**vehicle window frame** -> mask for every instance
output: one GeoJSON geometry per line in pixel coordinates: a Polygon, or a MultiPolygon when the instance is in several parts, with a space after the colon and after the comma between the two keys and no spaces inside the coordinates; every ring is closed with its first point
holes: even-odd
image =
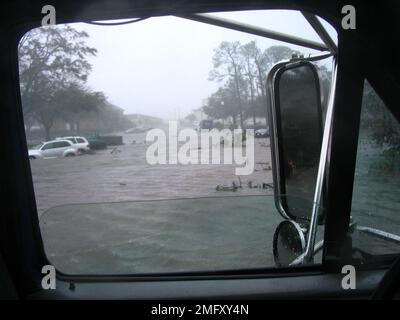
{"type": "MultiPolygon", "coordinates": [[[[178,277],[186,277],[209,276],[214,274],[227,275],[231,274],[235,274],[240,277],[247,274],[251,274],[255,272],[260,272],[260,270],[250,269],[232,270],[228,270],[214,271],[208,270],[196,272],[192,272],[166,273],[159,274],[145,275],[145,278],[149,277],[153,278],[178,277]]],[[[56,269],[58,277],[59,275],[61,279],[95,279],[100,280],[121,278],[121,275],[73,275],[65,274],[60,271],[56,269]]],[[[311,265],[301,266],[294,266],[289,268],[287,271],[297,273],[296,269],[307,270],[313,270],[316,266],[321,268],[324,270],[329,269],[324,266],[324,252],[323,255],[322,264],[311,265]]],[[[267,273],[276,272],[276,270],[284,271],[281,268],[277,269],[272,266],[270,267],[266,267],[261,270],[269,272],[267,273]]],[[[129,274],[122,278],[127,279],[137,279],[142,277],[141,275],[129,274]]],[[[47,262],[50,263],[48,259],[46,258],[47,262]]],[[[326,251],[324,247],[323,252],[326,251]]]]}
{"type": "MultiPolygon", "coordinates": [[[[13,21],[13,26],[9,34],[8,51],[8,56],[2,58],[7,61],[7,76],[12,86],[12,92],[7,92],[8,96],[7,103],[11,104],[10,109],[10,117],[17,131],[17,135],[14,139],[14,145],[19,145],[14,154],[22,158],[15,166],[21,168],[17,183],[25,191],[22,202],[26,207],[19,212],[20,219],[24,224],[23,229],[29,232],[23,233],[25,242],[30,249],[32,265],[40,266],[48,262],[44,251],[38,223],[31,172],[27,155],[21,156],[27,152],[23,122],[18,75],[18,44],[20,39],[28,30],[39,26],[40,20],[30,17],[29,19],[13,21]],[[19,93],[13,97],[14,92],[19,93]],[[17,110],[11,110],[13,106],[17,110]]],[[[341,212],[335,217],[332,209],[338,209],[334,206],[330,207],[332,200],[327,207],[329,223],[329,230],[325,230],[325,238],[330,243],[324,252],[322,269],[317,268],[317,272],[321,270],[325,272],[337,272],[338,258],[342,255],[338,252],[341,247],[343,230],[346,230],[346,225],[342,223],[346,221],[346,210],[341,212]],[[339,230],[340,235],[335,237],[335,232],[339,230]]],[[[70,5],[68,13],[60,18],[59,23],[69,23],[83,21],[124,18],[132,18],[135,14],[140,18],[140,14],[151,13],[148,8],[136,8],[135,12],[124,10],[107,13],[107,9],[101,7],[89,12],[82,13],[79,6],[70,5]]],[[[322,12],[315,12],[321,17],[333,23],[339,35],[339,57],[343,48],[342,59],[339,59],[339,67],[341,62],[348,59],[343,55],[356,47],[357,41],[351,46],[354,36],[343,36],[344,32],[340,28],[339,20],[322,12]]],[[[39,288],[40,280],[42,275],[38,269],[27,267],[28,271],[24,277],[23,269],[14,273],[21,272],[22,278],[28,279],[27,283],[21,287],[20,292],[28,292],[39,288]]],[[[304,267],[285,270],[265,270],[268,276],[274,272],[283,277],[288,274],[297,275],[299,270],[301,274],[306,274],[310,270],[316,272],[315,267],[304,267]]],[[[338,191],[340,185],[343,181],[348,183],[351,179],[347,176],[343,178],[339,177],[330,182],[330,191],[338,191]]],[[[216,12],[222,8],[230,10],[221,3],[220,7],[216,5],[202,7],[205,12],[216,12]]],[[[335,131],[331,138],[336,150],[343,138],[335,131]]],[[[297,10],[301,8],[319,11],[306,6],[305,7],[283,4],[279,8],[297,10]]],[[[180,13],[179,9],[163,8],[158,15],[180,13]]],[[[348,62],[345,69],[338,69],[338,78],[344,77],[342,73],[348,74],[348,62]]],[[[338,121],[345,118],[344,113],[335,111],[338,121]]],[[[352,100],[357,101],[358,91],[349,93],[352,100]]],[[[350,54],[352,64],[363,55],[354,56],[350,54]]],[[[271,5],[258,6],[258,9],[273,9],[271,5]]],[[[338,159],[334,156],[329,164],[333,166],[338,159]]],[[[329,170],[328,180],[332,180],[333,170],[329,170]]],[[[238,277],[244,277],[246,273],[240,273],[238,277]]],[[[358,79],[359,69],[354,78],[358,79]]],[[[248,8],[247,4],[242,4],[243,8],[248,8]]],[[[338,207],[346,209],[346,204],[338,207]]],[[[168,280],[175,280],[172,275],[168,280]]],[[[352,118],[356,115],[352,111],[352,118]]],[[[224,274],[229,277],[233,274],[224,274]]],[[[345,82],[352,85],[351,81],[345,82]]],[[[154,280],[155,276],[149,280],[154,280]]],[[[96,281],[101,280],[96,277],[96,281]]],[[[127,276],[124,280],[129,279],[127,276]]],[[[343,97],[339,100],[343,101],[343,97]]]]}

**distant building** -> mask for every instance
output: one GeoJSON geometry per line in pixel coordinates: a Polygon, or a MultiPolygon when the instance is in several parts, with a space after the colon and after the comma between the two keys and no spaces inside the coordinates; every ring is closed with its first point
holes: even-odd
{"type": "Polygon", "coordinates": [[[126,118],[131,122],[133,128],[141,128],[146,129],[158,127],[163,125],[164,124],[164,120],[160,118],[157,117],[140,114],[125,114],[126,118]]]}
{"type": "MultiPolygon", "coordinates": [[[[107,133],[126,130],[129,126],[129,123],[124,114],[124,110],[121,108],[111,104],[107,104],[107,106],[96,112],[92,112],[72,113],[63,117],[59,117],[55,119],[51,128],[51,137],[66,135],[86,135],[88,136],[103,133],[107,133]]],[[[37,121],[32,121],[29,128],[27,125],[25,128],[28,138],[35,139],[42,139],[44,135],[44,127],[37,121]]]]}

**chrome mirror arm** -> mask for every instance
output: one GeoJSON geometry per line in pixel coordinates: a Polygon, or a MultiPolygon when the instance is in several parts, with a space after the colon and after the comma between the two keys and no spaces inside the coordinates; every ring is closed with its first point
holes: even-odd
{"type": "Polygon", "coordinates": [[[307,236],[307,242],[302,264],[307,264],[312,263],[317,229],[317,225],[319,209],[321,204],[322,192],[327,161],[329,145],[332,127],[333,111],[335,96],[337,72],[337,63],[335,58],[333,62],[332,83],[328,105],[322,144],[317,178],[310,224],[307,236]]]}

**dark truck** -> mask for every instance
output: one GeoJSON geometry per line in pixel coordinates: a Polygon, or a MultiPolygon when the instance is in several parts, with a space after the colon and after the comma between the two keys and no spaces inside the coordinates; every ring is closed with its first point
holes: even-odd
{"type": "Polygon", "coordinates": [[[213,120],[201,120],[200,122],[199,129],[202,130],[210,130],[214,128],[214,124],[213,120]]]}

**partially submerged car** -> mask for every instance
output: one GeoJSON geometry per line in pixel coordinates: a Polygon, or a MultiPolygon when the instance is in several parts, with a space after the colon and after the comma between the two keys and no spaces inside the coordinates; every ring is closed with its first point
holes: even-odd
{"type": "Polygon", "coordinates": [[[65,157],[69,157],[78,155],[79,151],[77,147],[69,140],[63,140],[60,139],[44,142],[28,150],[29,159],[41,159],[46,158],[65,157]]]}
{"type": "Polygon", "coordinates": [[[58,140],[67,140],[71,141],[81,154],[89,151],[90,149],[90,145],[88,141],[85,137],[81,136],[67,136],[65,137],[59,137],[55,139],[58,140]]]}

